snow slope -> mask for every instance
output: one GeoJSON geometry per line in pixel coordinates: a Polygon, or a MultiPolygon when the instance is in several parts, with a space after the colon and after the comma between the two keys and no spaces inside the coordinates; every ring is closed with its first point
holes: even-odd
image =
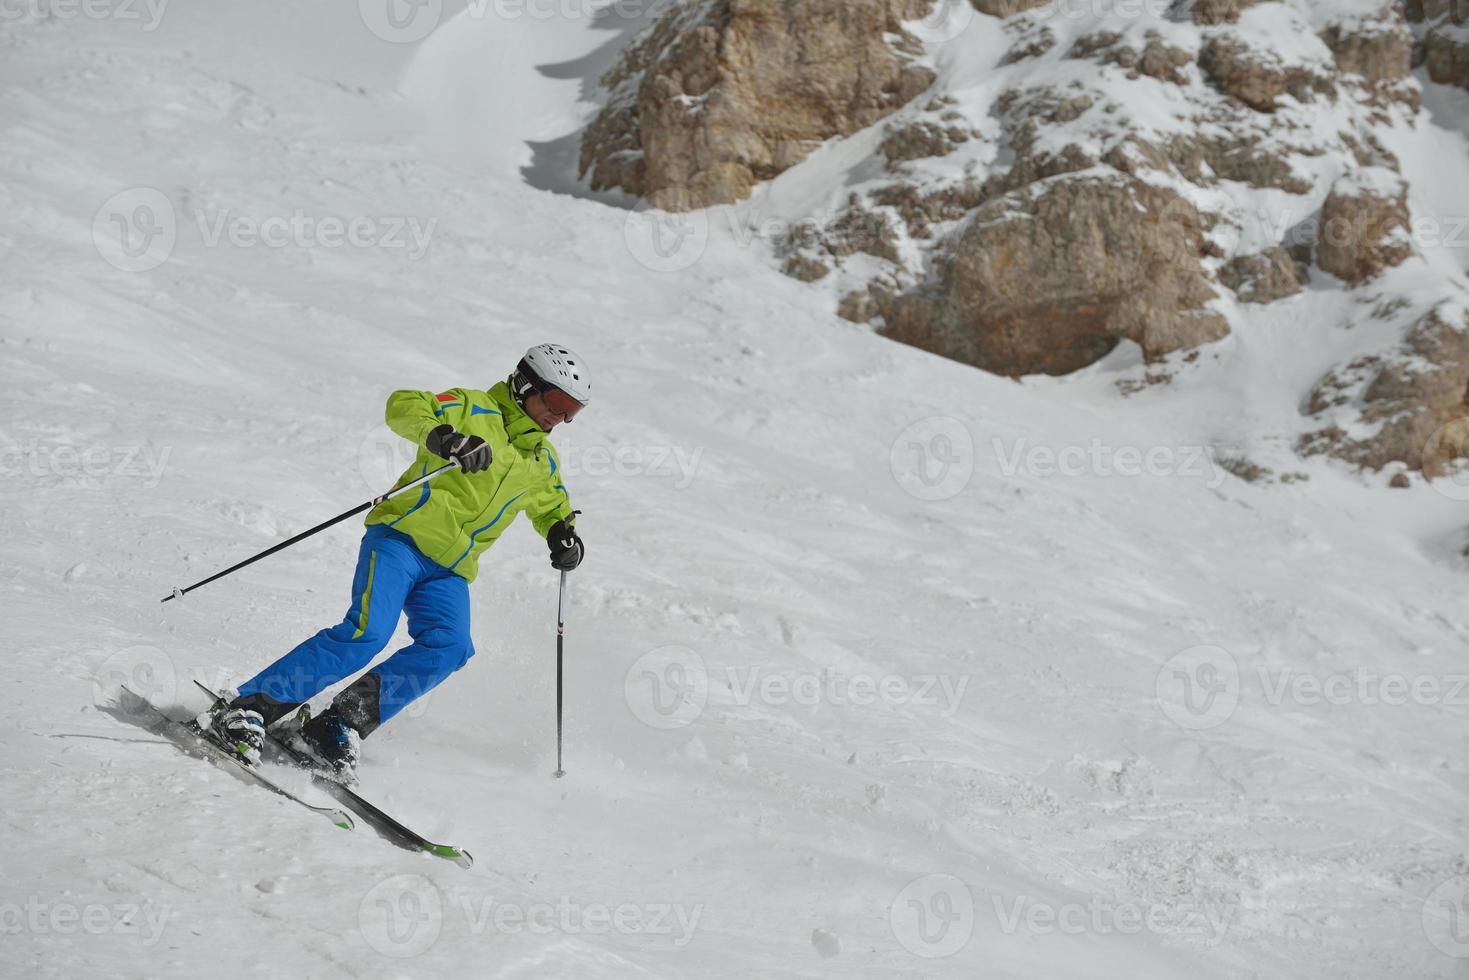
{"type": "MultiPolygon", "coordinates": [[[[442,7],[437,32],[418,45],[382,41],[351,7],[211,2],[166,8],[155,30],[121,16],[12,16],[0,23],[0,203],[5,561],[0,566],[9,645],[0,697],[2,972],[14,976],[1089,977],[1466,977],[1469,964],[1453,905],[1469,896],[1464,490],[1450,483],[1386,492],[1331,464],[1293,460],[1278,427],[1321,353],[1294,300],[1279,304],[1160,386],[1118,394],[1145,372],[1125,350],[1078,376],[1013,383],[886,342],[829,315],[829,298],[777,273],[761,237],[723,211],[664,221],[553,191],[590,77],[629,25],[604,17],[531,15],[529,6],[442,7]],[[576,346],[597,369],[597,403],[557,439],[590,554],[573,578],[568,631],[567,778],[551,780],[555,578],[529,529],[508,533],[474,588],[478,655],[461,674],[368,741],[363,784],[404,820],[477,852],[473,872],[342,831],[175,752],[110,705],[123,680],[196,711],[188,680],[238,681],[344,611],[357,535],[338,528],[174,604],[158,597],[366,498],[390,481],[403,451],[377,421],[389,390],[494,383],[526,345],[549,337],[576,346]],[[1305,481],[1243,483],[1214,461],[1243,452],[1305,481]],[[355,217],[362,246],[335,242],[355,217]]],[[[797,172],[816,186],[826,154],[797,172]]]]}

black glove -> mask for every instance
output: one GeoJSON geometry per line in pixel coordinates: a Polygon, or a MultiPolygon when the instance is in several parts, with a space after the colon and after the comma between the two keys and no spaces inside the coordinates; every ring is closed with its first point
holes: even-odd
{"type": "Polygon", "coordinates": [[[563,520],[555,523],[548,532],[547,541],[550,551],[552,567],[566,572],[575,569],[580,563],[584,555],[584,544],[576,532],[573,525],[563,520]]]}
{"type": "Polygon", "coordinates": [[[464,435],[457,432],[452,425],[446,423],[433,429],[425,439],[425,447],[435,455],[458,462],[463,472],[474,473],[487,469],[492,463],[492,450],[482,437],[475,435],[464,435]]]}

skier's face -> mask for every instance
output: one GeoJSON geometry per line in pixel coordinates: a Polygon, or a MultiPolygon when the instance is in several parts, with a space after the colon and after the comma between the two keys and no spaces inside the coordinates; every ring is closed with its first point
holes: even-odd
{"type": "Polygon", "coordinates": [[[567,416],[551,407],[542,393],[534,393],[525,398],[524,405],[527,413],[542,430],[548,433],[558,424],[566,420],[567,416]]]}

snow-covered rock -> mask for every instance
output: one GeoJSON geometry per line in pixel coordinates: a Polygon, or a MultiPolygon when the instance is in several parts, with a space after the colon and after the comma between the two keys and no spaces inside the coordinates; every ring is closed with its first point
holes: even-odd
{"type": "Polygon", "coordinates": [[[698,0],[670,4],[647,31],[626,49],[603,81],[612,90],[606,106],[588,129],[582,143],[580,168],[597,190],[618,187],[662,209],[677,211],[743,200],[757,182],[771,178],[801,161],[821,140],[854,132],[883,118],[929,86],[934,73],[914,61],[917,45],[901,23],[926,11],[932,0],[698,0]]]}
{"type": "MultiPolygon", "coordinates": [[[[1072,371],[1102,359],[1121,339],[1135,342],[1150,363],[1216,342],[1250,322],[1252,311],[1299,296],[1307,283],[1342,296],[1321,314],[1347,329],[1359,303],[1383,307],[1396,335],[1338,361],[1326,346],[1313,386],[1361,356],[1392,358],[1430,309],[1469,294],[1462,248],[1425,250],[1418,221],[1450,221],[1453,194],[1443,172],[1469,175],[1469,154],[1441,110],[1422,107],[1423,84],[1460,83],[1458,45],[1467,38],[1462,0],[1416,0],[1405,7],[1376,0],[1180,0],[1172,5],[981,3],[965,31],[935,31],[927,20],[887,34],[933,78],[927,93],[860,132],[829,126],[826,136],[852,135],[806,178],[778,167],[745,166],[772,158],[765,137],[746,126],[759,148],[743,155],[733,193],[673,197],[679,202],[743,197],[762,173],[773,177],[764,191],[790,223],[773,256],[787,273],[826,292],[839,315],[920,347],[1004,374],[1072,371]],[[1122,207],[1114,188],[1125,188],[1134,206],[1122,207]],[[804,188],[800,205],[781,186],[804,188]]],[[[783,116],[787,90],[825,89],[823,64],[798,58],[781,61],[782,91],[747,89],[745,117],[783,116]]],[[[650,43],[672,48],[666,19],[628,50],[624,65],[644,65],[639,87],[662,71],[637,52],[650,43]]],[[[607,115],[627,102],[630,82],[617,79],[607,107],[583,144],[591,147],[607,115]]],[[[1320,431],[1323,416],[1308,410],[1296,436],[1320,431]]],[[[875,31],[878,19],[864,8],[853,19],[875,31]]],[[[1318,404],[1307,386],[1295,393],[1303,405],[1318,404]]],[[[654,129],[642,128],[641,139],[655,145],[654,129]]]]}
{"type": "Polygon", "coordinates": [[[1349,173],[1336,181],[1323,205],[1317,259],[1320,267],[1353,285],[1360,284],[1407,260],[1412,253],[1406,184],[1397,174],[1381,167],[1349,173]]]}
{"type": "Polygon", "coordinates": [[[880,305],[889,336],[1005,375],[1064,374],[1096,362],[1124,339],[1135,341],[1149,359],[1219,339],[1229,331],[1226,318],[1206,306],[1216,295],[1202,265],[1204,239],[1197,210],[1174,191],[1117,173],[1038,182],[979,207],[949,239],[930,282],[880,305]]]}

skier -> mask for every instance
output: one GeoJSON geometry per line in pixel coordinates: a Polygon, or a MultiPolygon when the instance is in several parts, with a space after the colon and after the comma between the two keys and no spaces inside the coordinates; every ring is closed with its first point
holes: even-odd
{"type": "Polygon", "coordinates": [[[392,393],[386,404],[386,423],[395,432],[421,448],[396,485],[406,483],[451,459],[460,467],[424,484],[421,492],[383,501],[368,512],[347,614],[341,623],[318,632],[242,685],[231,701],[221,700],[209,709],[208,726],[247,760],[258,763],[267,729],[325,688],[366,668],[390,639],[405,611],[412,642],[341,691],[326,710],[305,722],[298,734],[308,750],[340,775],[350,778],[359,759],[360,741],[466,663],[472,655],[468,585],[476,576],[478,559],[522,510],[547,542],[554,569],[575,570],[585,551],[574,525],[575,516],[548,435],[561,421],[569,422],[590,400],[590,383],[581,358],[561,344],[541,344],[529,349],[508,379],[486,390],[455,388],[439,394],[408,389],[392,393]]]}

